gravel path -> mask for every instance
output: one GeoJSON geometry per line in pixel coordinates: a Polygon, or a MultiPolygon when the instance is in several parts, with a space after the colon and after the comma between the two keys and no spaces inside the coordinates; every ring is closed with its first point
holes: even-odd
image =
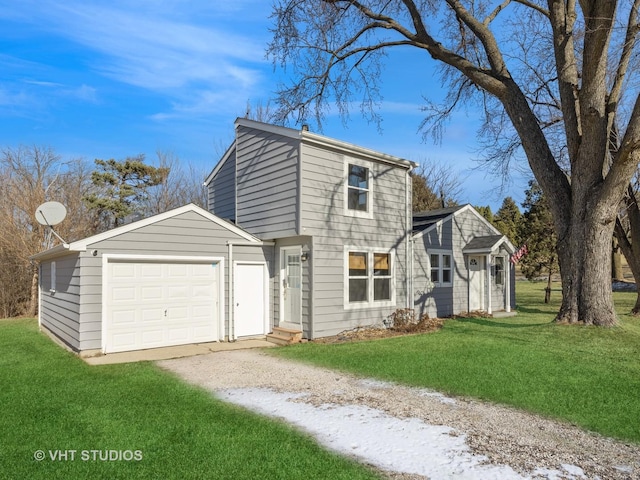
{"type": "MultiPolygon", "coordinates": [[[[483,463],[485,469],[473,473],[465,472],[464,478],[488,478],[491,466],[500,466],[502,473],[490,474],[494,478],[539,478],[640,479],[640,446],[628,444],[585,432],[578,428],[513,409],[464,398],[449,398],[432,391],[402,386],[354,376],[273,357],[258,350],[237,350],[157,362],[161,367],[174,372],[187,381],[212,391],[219,397],[271,415],[287,417],[286,410],[276,410],[287,402],[300,404],[298,424],[314,435],[325,435],[323,443],[333,448],[344,451],[328,434],[315,432],[311,415],[320,412],[325,415],[329,408],[361,408],[356,412],[367,412],[368,422],[395,420],[406,422],[410,419],[418,419],[420,425],[447,427],[447,436],[465,443],[464,448],[452,447],[447,462],[456,462],[456,468],[463,470],[471,463],[483,463]],[[305,422],[304,414],[308,416],[309,428],[305,422]]],[[[384,465],[370,460],[364,455],[361,459],[379,468],[387,477],[397,479],[426,478],[415,473],[428,471],[431,478],[454,478],[438,470],[416,470],[413,465],[403,468],[401,459],[384,465]]],[[[381,427],[374,433],[377,444],[385,444],[385,428],[381,427]]],[[[405,423],[400,426],[406,436],[414,431],[405,423]]],[[[355,445],[348,454],[361,457],[355,445]]],[[[426,451],[421,454],[412,453],[413,457],[427,458],[426,451]]]]}

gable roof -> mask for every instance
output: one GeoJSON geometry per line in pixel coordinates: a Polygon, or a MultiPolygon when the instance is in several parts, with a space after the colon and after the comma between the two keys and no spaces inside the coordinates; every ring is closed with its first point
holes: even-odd
{"type": "MultiPolygon", "coordinates": [[[[464,212],[469,212],[476,216],[478,220],[484,224],[494,235],[502,237],[504,235],[497,229],[470,204],[465,205],[440,209],[425,212],[413,213],[413,238],[417,239],[448,220],[464,212]]],[[[505,237],[506,241],[512,250],[515,250],[510,241],[505,237]]]]}
{"type": "MultiPolygon", "coordinates": [[[[337,149],[347,154],[356,155],[372,160],[397,166],[411,170],[419,165],[415,162],[373,150],[350,143],[328,137],[302,129],[297,129],[269,124],[245,118],[236,118],[235,125],[236,130],[239,126],[254,129],[297,140],[303,143],[314,144],[324,148],[330,148],[337,149]]],[[[209,184],[229,157],[236,145],[236,140],[234,140],[227,150],[225,154],[204,181],[205,186],[209,184]]]]}
{"type": "Polygon", "coordinates": [[[422,212],[413,212],[413,233],[422,232],[442,220],[451,216],[452,214],[465,207],[464,205],[462,206],[457,206],[422,212]]]}
{"type": "Polygon", "coordinates": [[[501,245],[504,245],[509,253],[513,253],[515,249],[505,235],[490,235],[488,236],[481,236],[475,237],[467,243],[467,245],[461,250],[465,253],[492,253],[497,251],[501,245]]]}
{"type": "Polygon", "coordinates": [[[247,241],[261,245],[263,242],[243,229],[231,223],[216,216],[204,209],[192,203],[137,221],[76,241],[68,243],[64,243],[45,251],[35,254],[29,259],[39,261],[58,256],[64,252],[80,252],[85,251],[89,245],[121,235],[140,228],[178,216],[188,212],[193,212],[243,238],[247,241]]]}

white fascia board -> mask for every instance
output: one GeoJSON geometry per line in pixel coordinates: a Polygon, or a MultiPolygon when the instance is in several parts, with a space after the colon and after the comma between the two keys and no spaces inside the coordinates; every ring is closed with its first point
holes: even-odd
{"type": "Polygon", "coordinates": [[[29,257],[29,260],[36,261],[41,261],[46,260],[50,258],[54,258],[58,257],[62,254],[70,252],[70,244],[63,243],[45,251],[35,254],[29,257]]]}
{"type": "Polygon", "coordinates": [[[300,133],[303,141],[310,144],[314,144],[324,148],[328,147],[338,149],[348,154],[361,156],[373,161],[389,164],[397,167],[404,168],[410,171],[419,165],[415,162],[379,152],[353,144],[334,139],[306,131],[301,131],[300,133]]]}
{"type": "Polygon", "coordinates": [[[63,252],[81,252],[86,251],[88,246],[129,232],[188,212],[194,212],[200,215],[246,240],[247,241],[256,245],[261,245],[262,241],[244,230],[212,214],[206,210],[194,204],[190,203],[181,207],[128,224],[110,230],[87,238],[59,246],[33,256],[33,260],[40,260],[59,256],[63,252]]]}
{"type": "Polygon", "coordinates": [[[236,127],[242,126],[259,130],[294,139],[301,140],[306,143],[315,144],[324,148],[329,147],[341,150],[345,153],[358,155],[374,161],[389,164],[411,170],[419,165],[415,162],[376,151],[350,143],[328,137],[307,131],[272,125],[251,120],[244,118],[238,118],[235,123],[236,127]]]}
{"type": "Polygon", "coordinates": [[[203,183],[206,187],[213,179],[231,155],[234,150],[236,146],[236,141],[234,140],[218,163],[214,168],[210,174],[208,175],[203,183]]]}

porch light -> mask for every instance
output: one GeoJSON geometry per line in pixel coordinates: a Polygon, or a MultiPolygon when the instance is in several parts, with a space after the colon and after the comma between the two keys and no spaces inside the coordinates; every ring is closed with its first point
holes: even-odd
{"type": "Polygon", "coordinates": [[[303,252],[300,257],[302,262],[306,262],[307,261],[309,257],[309,253],[307,252],[303,252]]]}

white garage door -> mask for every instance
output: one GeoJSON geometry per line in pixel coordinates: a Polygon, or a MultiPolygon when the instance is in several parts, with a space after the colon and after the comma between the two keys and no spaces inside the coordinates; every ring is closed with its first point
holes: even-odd
{"type": "Polygon", "coordinates": [[[218,340],[219,310],[219,263],[140,262],[111,260],[107,263],[105,352],[119,352],[218,340]]]}

